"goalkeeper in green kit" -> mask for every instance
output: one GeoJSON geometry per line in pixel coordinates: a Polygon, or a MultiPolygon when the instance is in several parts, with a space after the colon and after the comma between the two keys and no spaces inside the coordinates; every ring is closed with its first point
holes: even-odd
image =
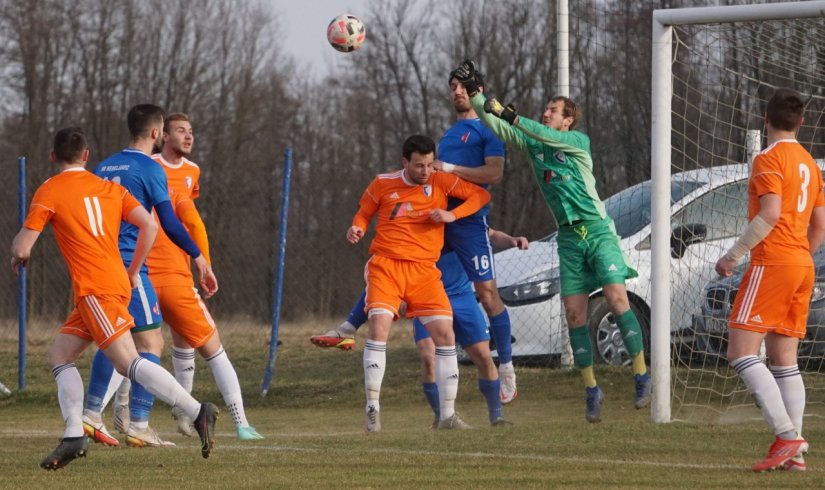
{"type": "Polygon", "coordinates": [[[581,371],[586,390],[586,420],[598,423],[604,396],[596,381],[593,368],[593,348],[586,322],[589,294],[600,287],[620,329],[625,346],[632,359],[635,387],[635,407],[639,409],[649,405],[651,397],[651,383],[645,362],[642,333],[638,320],[630,307],[624,279],[636,277],[636,271],[630,267],[620,247],[613,223],[596,191],[589,136],[574,129],[580,117],[578,106],[567,97],[559,96],[552,98],[546,107],[540,123],[518,115],[512,105],[506,107],[494,99],[488,99],[479,91],[475,81],[473,61],[463,61],[454,75],[466,88],[472,106],[485,125],[507,144],[516,147],[529,157],[541,192],[558,225],[558,251],[560,259],[561,296],[565,309],[575,364],[581,371]]]}

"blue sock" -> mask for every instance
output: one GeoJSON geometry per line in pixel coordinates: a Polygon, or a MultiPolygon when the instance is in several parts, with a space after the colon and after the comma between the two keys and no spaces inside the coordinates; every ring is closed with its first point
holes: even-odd
{"type": "Polygon", "coordinates": [[[507,363],[512,361],[511,328],[509,315],[506,307],[501,313],[493,317],[489,318],[490,322],[490,328],[491,334],[495,342],[496,348],[498,355],[499,363],[507,363]]]}
{"type": "Polygon", "coordinates": [[[96,412],[102,412],[102,403],[109,385],[114,369],[113,365],[100,349],[98,350],[93,359],[91,369],[88,391],[85,406],[85,408],[96,412]]]}
{"type": "Polygon", "coordinates": [[[358,300],[352,309],[348,316],[347,321],[357,329],[367,321],[367,316],[364,310],[365,308],[365,298],[367,292],[363,291],[358,300]]]}
{"type": "Polygon", "coordinates": [[[497,418],[502,416],[502,405],[500,397],[500,379],[490,380],[486,380],[478,378],[478,383],[479,389],[485,398],[487,405],[489,418],[491,422],[497,418]]]}
{"type": "MultiPolygon", "coordinates": [[[[149,414],[152,408],[155,396],[144,387],[132,379],[131,395],[130,398],[130,417],[131,421],[142,422],[148,422],[149,418],[149,414]]],[[[160,366],[160,357],[151,353],[143,352],[139,352],[140,356],[160,366]]]]}
{"type": "Polygon", "coordinates": [[[440,418],[440,404],[438,390],[436,383],[422,383],[422,387],[424,394],[436,417],[440,418]]]}

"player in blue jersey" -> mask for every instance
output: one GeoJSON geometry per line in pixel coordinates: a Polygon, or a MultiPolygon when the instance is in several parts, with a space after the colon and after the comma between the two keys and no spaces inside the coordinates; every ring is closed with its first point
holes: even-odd
{"type": "MultiPolygon", "coordinates": [[[[516,377],[512,361],[511,330],[509,315],[499,296],[495,279],[492,246],[488,237],[488,223],[489,207],[485,205],[482,209],[473,215],[445,226],[445,243],[448,250],[455,251],[474,285],[476,294],[490,321],[490,330],[498,353],[501,384],[500,398],[504,404],[509,403],[517,396],[516,377]]],[[[452,101],[457,114],[457,121],[442,135],[437,148],[439,160],[434,162],[434,167],[442,172],[454,173],[463,179],[486,188],[501,181],[504,163],[504,144],[494,133],[481,122],[471,105],[465,89],[451,73],[449,79],[452,101]]],[[[312,337],[314,343],[322,347],[334,346],[346,350],[352,349],[355,323],[347,321],[324,335],[312,337]]],[[[482,74],[476,70],[475,75],[482,90],[484,84],[482,74]]],[[[461,201],[450,198],[449,209],[453,209],[461,201]]]]}
{"type": "MultiPolygon", "coordinates": [[[[209,264],[176,216],[170,202],[165,172],[150,156],[154,146],[161,141],[164,113],[160,107],[149,104],[141,104],[130,109],[127,119],[131,140],[129,147],[102,161],[93,172],[100,177],[123,185],[149,213],[154,209],[164,230],[171,240],[193,258],[205,297],[210,297],[218,290],[218,284],[209,264]]],[[[144,263],[140,271],[140,283],[132,291],[129,312],[136,320],[131,332],[140,356],[158,365],[164,344],[160,329],[161,317],[155,292],[148,277],[148,271],[144,263]]],[[[122,377],[114,372],[112,364],[99,350],[94,359],[83,421],[87,434],[96,441],[108,445],[117,445],[118,441],[106,431],[101,414],[107,391],[120,384],[122,377]]],[[[125,413],[116,414],[115,426],[127,435],[127,444],[135,447],[173,445],[160,439],[155,431],[149,427],[148,420],[154,397],[144,386],[133,384],[128,418],[125,413]]],[[[125,222],[120,231],[118,242],[120,253],[126,267],[131,263],[136,244],[137,228],[125,222]]]]}
{"type": "MultiPolygon", "coordinates": [[[[498,293],[495,278],[493,252],[487,231],[489,207],[487,205],[474,215],[447,225],[445,229],[445,241],[447,249],[455,251],[469,277],[474,284],[476,294],[490,321],[490,330],[498,353],[501,384],[500,396],[503,403],[510,403],[517,395],[515,371],[512,362],[511,329],[509,315],[498,293]]],[[[488,128],[481,121],[472,106],[464,86],[455,78],[455,73],[451,72],[448,80],[453,104],[457,114],[457,120],[443,135],[438,144],[439,161],[435,165],[436,169],[455,174],[464,179],[486,188],[501,181],[503,175],[504,157],[504,143],[488,128]]],[[[475,71],[477,82],[482,91],[484,84],[483,75],[475,71]]],[[[451,200],[449,210],[460,203],[455,200],[451,200]]]]}
{"type": "MultiPolygon", "coordinates": [[[[490,335],[471,283],[456,253],[446,251],[436,264],[442,274],[441,279],[453,310],[453,324],[456,340],[468,354],[478,371],[478,386],[487,403],[489,422],[495,426],[510,424],[502,416],[502,401],[500,397],[500,379],[493,362],[489,346],[490,335]]],[[[415,319],[414,324],[414,336],[421,361],[422,389],[435,417],[431,428],[436,429],[440,420],[438,391],[435,380],[435,346],[425,328],[415,319]]],[[[337,347],[348,351],[355,346],[354,335],[356,330],[366,322],[365,305],[365,292],[360,297],[349,314],[347,320],[336,329],[322,336],[311,337],[312,342],[320,347],[337,347]]],[[[490,242],[497,251],[515,247],[524,250],[529,246],[526,237],[513,237],[503,232],[489,229],[490,242]]],[[[468,428],[459,417],[452,419],[454,425],[448,428],[468,428]]]]}

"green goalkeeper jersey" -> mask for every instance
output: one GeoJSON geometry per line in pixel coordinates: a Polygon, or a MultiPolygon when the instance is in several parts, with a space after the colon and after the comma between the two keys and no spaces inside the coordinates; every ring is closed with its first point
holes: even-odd
{"type": "Polygon", "coordinates": [[[511,125],[495,116],[484,111],[483,107],[486,97],[480,93],[470,99],[472,106],[483,122],[500,138],[507,144],[518,148],[530,158],[537,181],[546,202],[560,227],[580,221],[600,220],[606,217],[604,205],[596,192],[589,137],[580,131],[559,131],[545,126],[535,121],[519,116],[516,125],[511,125]]]}

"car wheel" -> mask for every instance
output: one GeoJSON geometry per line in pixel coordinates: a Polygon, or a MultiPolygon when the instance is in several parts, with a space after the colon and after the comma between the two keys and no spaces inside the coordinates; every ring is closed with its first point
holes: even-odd
{"type": "MultiPolygon", "coordinates": [[[[632,361],[624,345],[620,331],[613,314],[610,310],[605,297],[598,297],[590,300],[588,312],[588,327],[594,347],[594,363],[622,366],[629,365],[632,361]]],[[[650,335],[649,320],[635,304],[631,302],[631,309],[639,321],[643,335],[643,344],[646,354],[649,355],[650,335]]]]}

